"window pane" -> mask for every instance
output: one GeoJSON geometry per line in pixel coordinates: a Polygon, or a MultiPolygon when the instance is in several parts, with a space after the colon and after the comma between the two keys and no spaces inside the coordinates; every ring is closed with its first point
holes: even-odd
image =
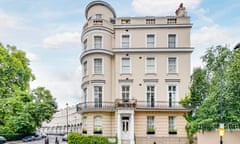
{"type": "Polygon", "coordinates": [[[129,48],[129,35],[122,35],[122,48],[129,48]]]}
{"type": "Polygon", "coordinates": [[[101,130],[102,128],[102,118],[100,116],[96,116],[98,117],[95,117],[94,122],[94,130],[101,130]]]}
{"type": "Polygon", "coordinates": [[[130,73],[130,58],[122,58],[122,67],[121,65],[122,69],[122,73],[130,73]]]}
{"type": "Polygon", "coordinates": [[[148,116],[147,119],[147,128],[152,128],[153,130],[154,126],[154,116],[148,116]]]}
{"type": "Polygon", "coordinates": [[[102,37],[100,36],[94,36],[94,48],[95,48],[97,49],[102,48],[102,37]]]}
{"type": "Polygon", "coordinates": [[[102,107],[102,86],[94,86],[94,97],[95,107],[102,107]]]}
{"type": "Polygon", "coordinates": [[[88,49],[87,48],[87,39],[85,39],[84,42],[84,50],[88,49]]]}
{"type": "Polygon", "coordinates": [[[175,117],[173,116],[169,116],[169,129],[176,129],[175,121],[175,117]]]}
{"type": "Polygon", "coordinates": [[[168,58],[168,72],[171,73],[176,73],[176,58],[168,58]]]}
{"type": "Polygon", "coordinates": [[[154,98],[155,94],[155,86],[147,86],[147,106],[150,107],[154,107],[155,101],[155,96],[154,98]]]}
{"type": "Polygon", "coordinates": [[[152,35],[147,35],[147,47],[149,48],[153,48],[155,43],[154,40],[155,40],[155,36],[151,34],[152,35]]]}
{"type": "Polygon", "coordinates": [[[85,61],[83,65],[83,75],[86,76],[87,74],[87,61],[85,61]]]}
{"type": "Polygon", "coordinates": [[[169,85],[168,88],[168,93],[169,103],[169,107],[172,107],[176,105],[176,86],[174,85],[169,85]]]}
{"type": "Polygon", "coordinates": [[[175,34],[172,34],[168,35],[168,47],[171,48],[175,48],[176,46],[176,35],[175,34]]]}
{"type": "Polygon", "coordinates": [[[130,86],[126,85],[124,86],[122,86],[122,97],[123,101],[128,101],[129,100],[130,90],[130,86]]]}
{"type": "Polygon", "coordinates": [[[102,59],[94,59],[94,74],[102,74],[102,69],[103,71],[102,67],[103,67],[102,63],[102,59]]]}
{"type": "Polygon", "coordinates": [[[147,58],[146,65],[146,72],[149,73],[155,73],[155,58],[147,58]]]}

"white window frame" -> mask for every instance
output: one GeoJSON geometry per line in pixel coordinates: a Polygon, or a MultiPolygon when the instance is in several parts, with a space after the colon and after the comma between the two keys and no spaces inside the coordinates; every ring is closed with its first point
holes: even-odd
{"type": "Polygon", "coordinates": [[[147,116],[147,129],[150,128],[155,129],[154,126],[155,121],[155,117],[153,116],[147,116]]]}
{"type": "Polygon", "coordinates": [[[127,33],[122,33],[121,36],[121,48],[130,48],[131,46],[131,34],[127,33]],[[129,38],[128,47],[123,47],[123,36],[129,36],[129,38]]]}
{"type": "Polygon", "coordinates": [[[97,13],[95,16],[96,19],[102,19],[103,18],[103,14],[101,14],[97,13]]]}
{"type": "Polygon", "coordinates": [[[94,116],[94,123],[93,127],[95,131],[95,129],[98,130],[102,130],[102,126],[103,128],[102,123],[103,123],[102,119],[103,121],[102,116],[94,116]],[[97,121],[98,120],[100,121],[97,121]]]}
{"type": "Polygon", "coordinates": [[[168,33],[167,38],[167,47],[170,48],[177,48],[177,42],[178,44],[177,38],[177,34],[175,33],[168,33]],[[175,47],[169,47],[169,36],[171,35],[175,35],[175,47]]]}
{"type": "Polygon", "coordinates": [[[95,95],[94,88],[95,86],[99,86],[102,87],[102,107],[104,103],[104,84],[100,83],[93,83],[92,88],[92,100],[95,106],[95,95]]]}
{"type": "Polygon", "coordinates": [[[156,34],[152,33],[147,33],[145,37],[146,47],[147,48],[155,48],[156,46],[156,36],[157,38],[156,34]],[[154,42],[153,47],[149,47],[148,44],[148,37],[149,35],[153,35],[154,37],[154,42]]]}
{"type": "Polygon", "coordinates": [[[120,68],[121,74],[131,74],[131,67],[132,69],[131,62],[131,58],[129,57],[121,57],[120,64],[120,68]],[[129,60],[129,72],[123,72],[123,66],[122,68],[123,64],[123,60],[124,58],[128,58],[129,60]]]}
{"type": "Polygon", "coordinates": [[[93,62],[92,62],[93,64],[92,67],[93,65],[92,70],[92,74],[96,74],[94,75],[100,74],[104,74],[104,58],[96,57],[97,58],[93,58],[93,62]],[[102,61],[102,69],[100,70],[103,70],[99,73],[96,73],[95,70],[95,59],[101,59],[102,61]]]}
{"type": "Polygon", "coordinates": [[[84,61],[83,64],[83,76],[87,76],[88,74],[88,61],[84,61]],[[85,64],[86,62],[86,66],[85,64]]]}
{"type": "Polygon", "coordinates": [[[145,60],[145,73],[156,73],[157,67],[157,62],[156,57],[146,57],[145,60]],[[153,71],[150,71],[148,68],[148,60],[149,58],[153,58],[154,60],[154,67],[153,71]]]}
{"type": "Polygon", "coordinates": [[[82,119],[82,129],[85,128],[86,130],[87,126],[87,117],[85,115],[82,119]]]}
{"type": "Polygon", "coordinates": [[[177,106],[178,106],[179,96],[179,83],[177,82],[168,82],[166,86],[167,86],[166,89],[167,95],[166,93],[167,97],[166,96],[167,100],[167,106],[169,106],[169,89],[168,91],[170,85],[171,86],[176,86],[176,90],[175,93],[176,91],[175,98],[175,105],[173,102],[174,106],[173,104],[172,107],[177,106]]]}
{"type": "MultiPolygon", "coordinates": [[[[154,88],[154,106],[153,107],[156,107],[157,97],[157,85],[158,84],[154,83],[147,82],[145,85],[145,95],[146,105],[148,108],[148,101],[147,102],[148,98],[147,92],[148,93],[147,87],[149,86],[153,86],[154,88]]],[[[149,106],[150,107],[151,107],[153,106],[149,106]]]]}
{"type": "Polygon", "coordinates": [[[127,83],[124,83],[120,84],[120,99],[123,99],[123,94],[122,87],[124,86],[128,86],[129,88],[129,100],[132,99],[131,94],[131,85],[127,83]]]}
{"type": "Polygon", "coordinates": [[[99,34],[95,35],[93,35],[92,41],[92,45],[93,49],[103,49],[103,44],[104,46],[103,41],[104,43],[104,39],[103,35],[99,34]],[[100,48],[96,48],[95,45],[95,37],[101,37],[101,44],[100,48]]]}
{"type": "Polygon", "coordinates": [[[169,116],[168,119],[168,128],[170,129],[172,129],[176,130],[176,116],[169,116]],[[171,124],[171,122],[172,122],[172,123],[171,124]]]}
{"type": "Polygon", "coordinates": [[[167,73],[172,74],[177,74],[178,72],[178,57],[174,56],[171,56],[167,57],[167,73]],[[170,72],[169,69],[169,59],[171,58],[175,58],[176,62],[176,71],[174,72],[170,72]]]}

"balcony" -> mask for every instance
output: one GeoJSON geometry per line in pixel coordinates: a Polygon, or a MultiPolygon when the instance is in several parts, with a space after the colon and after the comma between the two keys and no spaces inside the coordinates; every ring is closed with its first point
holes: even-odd
{"type": "Polygon", "coordinates": [[[77,108],[76,106],[78,112],[87,112],[92,111],[90,112],[99,111],[108,111],[110,112],[115,110],[114,103],[115,102],[87,102],[85,103],[81,103],[77,104],[77,108]]]}
{"type": "Polygon", "coordinates": [[[135,109],[135,111],[185,111],[185,112],[189,110],[187,109],[185,109],[179,102],[159,101],[138,101],[135,99],[130,99],[126,100],[122,99],[116,99],[115,102],[91,102],[81,103],[77,104],[77,111],[81,113],[86,112],[94,112],[101,111],[112,112],[116,110],[117,109],[135,109]]]}

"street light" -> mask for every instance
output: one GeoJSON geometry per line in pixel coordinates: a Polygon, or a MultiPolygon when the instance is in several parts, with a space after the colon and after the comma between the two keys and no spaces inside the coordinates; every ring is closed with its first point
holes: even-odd
{"type": "Polygon", "coordinates": [[[220,140],[220,144],[223,144],[223,140],[224,130],[224,125],[222,121],[222,65],[220,62],[220,117],[219,132],[220,140]]]}
{"type": "Polygon", "coordinates": [[[67,135],[68,133],[68,103],[66,103],[66,115],[67,127],[67,135]]]}

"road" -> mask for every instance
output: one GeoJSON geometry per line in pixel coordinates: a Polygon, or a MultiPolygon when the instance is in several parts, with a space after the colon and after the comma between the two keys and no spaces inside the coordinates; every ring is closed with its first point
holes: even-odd
{"type": "MultiPolygon", "coordinates": [[[[29,142],[16,141],[8,142],[5,144],[45,144],[45,139],[40,139],[42,140],[38,140],[29,142]]],[[[50,135],[48,136],[49,140],[49,144],[55,144],[55,142],[56,136],[58,138],[59,142],[59,144],[67,144],[67,142],[63,141],[62,140],[62,136],[58,136],[50,135]]]]}

